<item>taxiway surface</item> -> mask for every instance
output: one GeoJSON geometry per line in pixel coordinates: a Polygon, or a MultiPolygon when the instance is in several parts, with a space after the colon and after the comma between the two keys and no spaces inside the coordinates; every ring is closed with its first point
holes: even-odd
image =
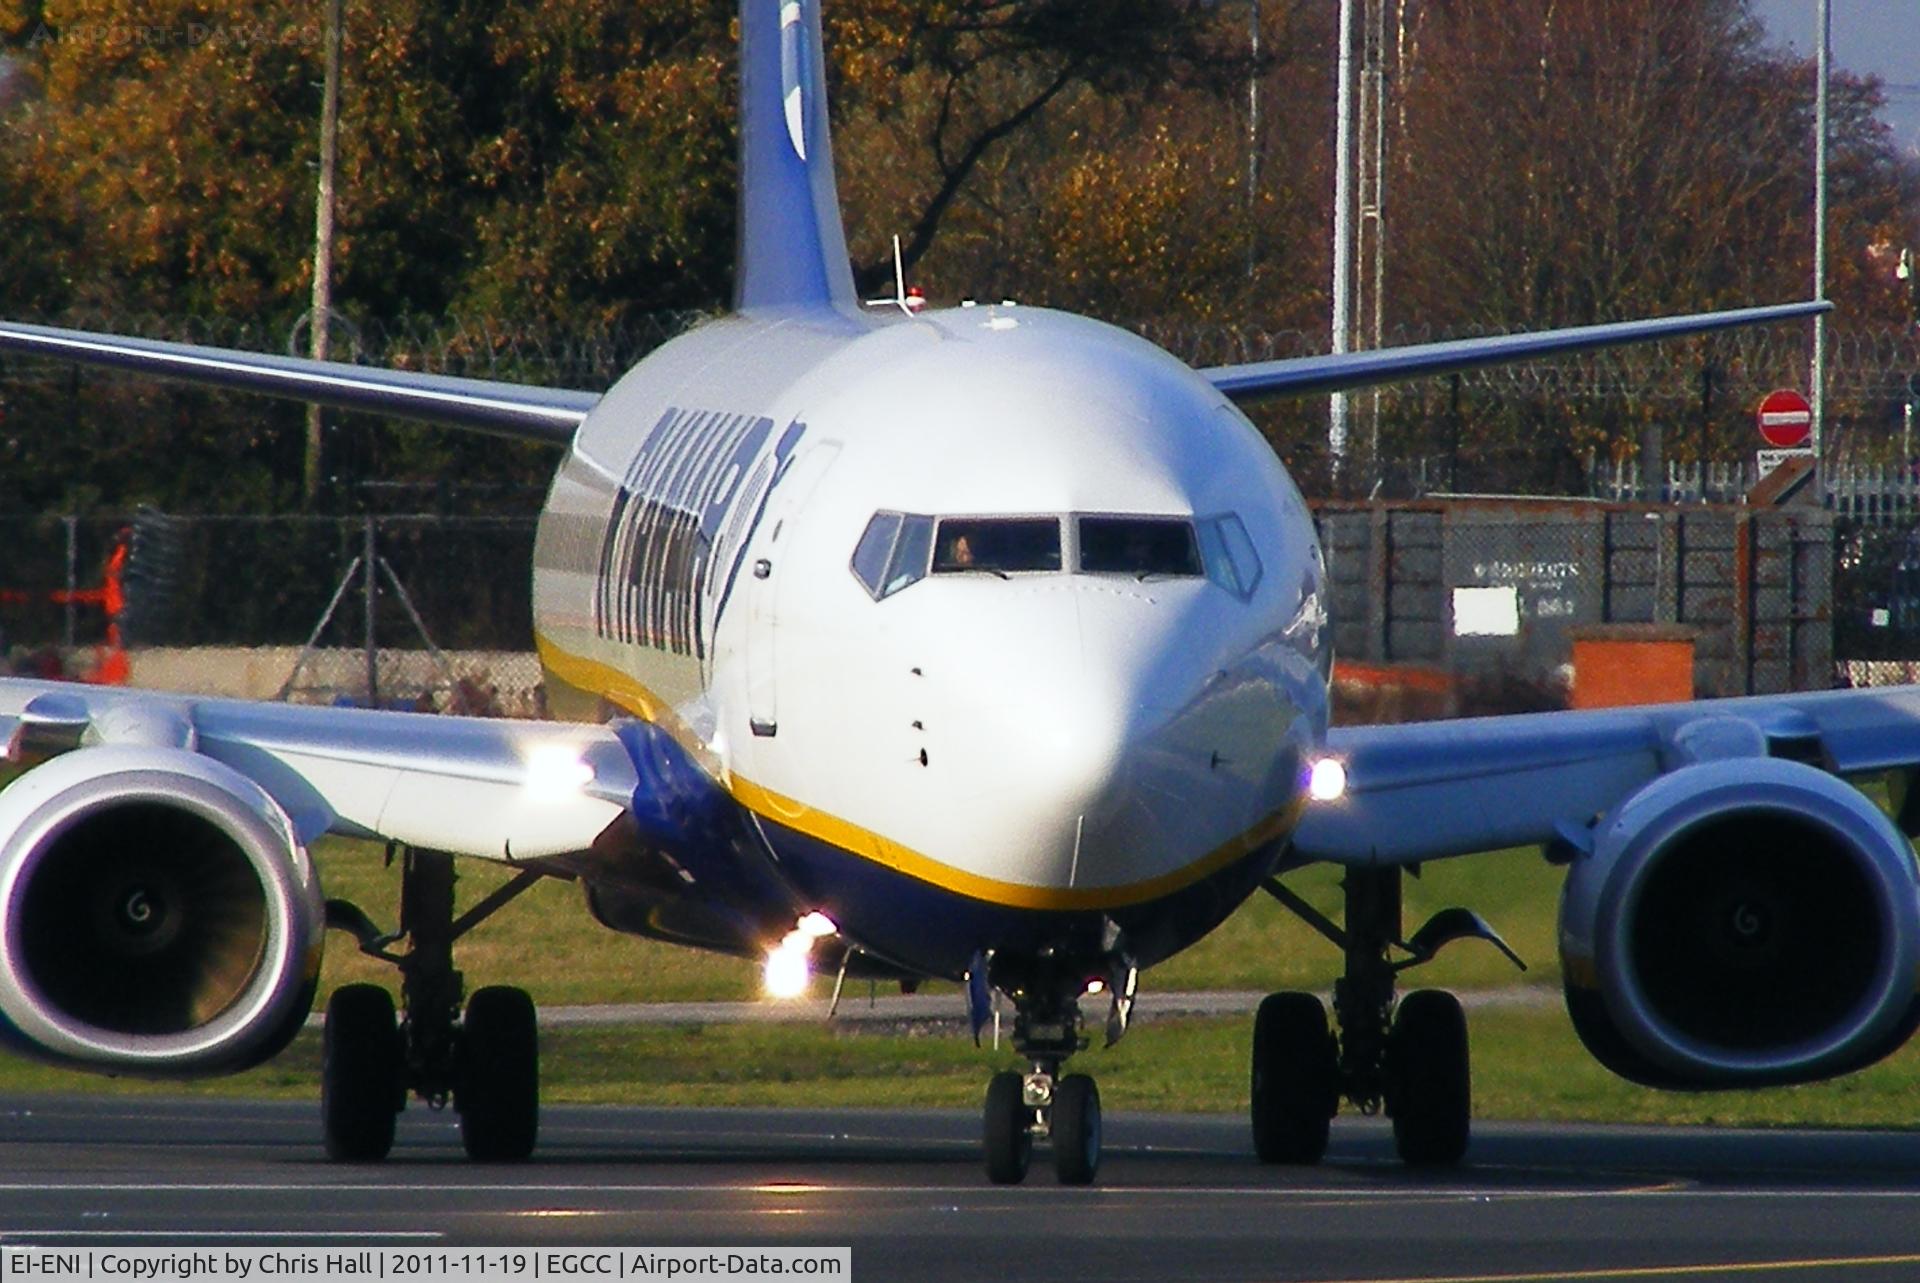
{"type": "Polygon", "coordinates": [[[0,1242],[81,1245],[852,1245],[856,1280],[1461,1280],[1686,1278],[1904,1280],[1920,1277],[1920,1135],[1479,1124],[1467,1165],[1447,1173],[1408,1171],[1395,1162],[1383,1123],[1341,1119],[1327,1164],[1313,1169],[1261,1167],[1240,1118],[1116,1114],[1107,1119],[1107,1159],[1096,1188],[1059,1188],[1043,1148],[1024,1187],[992,1188],[982,1177],[973,1114],[926,1111],[842,1112],[549,1107],[539,1157],[529,1165],[476,1167],[462,1160],[450,1118],[416,1108],[404,1116],[394,1160],[379,1166],[333,1166],[321,1159],[316,1110],[311,1104],[80,1097],[0,1099],[0,1242]]]}

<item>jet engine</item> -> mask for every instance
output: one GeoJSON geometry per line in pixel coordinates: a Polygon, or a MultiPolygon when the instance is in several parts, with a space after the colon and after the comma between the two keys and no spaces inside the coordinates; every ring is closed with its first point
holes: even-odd
{"type": "Polygon", "coordinates": [[[1748,757],[1691,764],[1656,779],[1600,820],[1590,849],[1574,859],[1562,896],[1560,942],[1569,1012],[1587,1048],[1613,1071],[1642,1084],[1671,1088],[1711,1088],[1811,1081],[1859,1069],[1900,1047],[1920,1020],[1915,977],[1920,958],[1920,886],[1911,844],[1885,815],[1845,781],[1796,761],[1748,757]]]}
{"type": "Polygon", "coordinates": [[[261,788],[229,766],[183,748],[109,745],[72,751],[26,773],[0,793],[0,1037],[43,1059],[107,1073],[176,1078],[237,1072],[275,1055],[299,1029],[311,1007],[324,936],[324,908],[315,872],[284,811],[261,788]]]}

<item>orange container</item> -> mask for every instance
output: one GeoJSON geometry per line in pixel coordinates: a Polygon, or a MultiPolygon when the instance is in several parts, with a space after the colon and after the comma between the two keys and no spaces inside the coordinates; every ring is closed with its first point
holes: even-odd
{"type": "Polygon", "coordinates": [[[1575,629],[1572,635],[1573,662],[1572,707],[1595,708],[1688,701],[1694,698],[1694,659],[1695,629],[1683,626],[1655,624],[1609,624],[1575,629]]]}

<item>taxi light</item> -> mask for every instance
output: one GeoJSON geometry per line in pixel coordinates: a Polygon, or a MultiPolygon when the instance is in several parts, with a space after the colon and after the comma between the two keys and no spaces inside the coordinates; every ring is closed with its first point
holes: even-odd
{"type": "Polygon", "coordinates": [[[809,939],[822,939],[837,934],[838,928],[832,919],[825,914],[817,911],[812,911],[800,918],[796,927],[797,932],[809,939]]]}
{"type": "Polygon", "coordinates": [[[1347,788],[1347,772],[1343,763],[1333,758],[1322,758],[1313,762],[1308,775],[1308,794],[1311,799],[1318,802],[1331,802],[1343,797],[1347,788]]]}

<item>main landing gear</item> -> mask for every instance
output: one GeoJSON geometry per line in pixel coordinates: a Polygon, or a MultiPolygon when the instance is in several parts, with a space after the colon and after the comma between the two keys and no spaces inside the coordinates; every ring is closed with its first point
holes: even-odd
{"type": "Polygon", "coordinates": [[[1401,938],[1401,869],[1353,869],[1346,875],[1344,930],[1274,879],[1264,885],[1275,898],[1344,950],[1346,971],[1335,987],[1336,1036],[1317,995],[1279,992],[1264,999],[1256,1016],[1251,1079],[1251,1115],[1256,1151],[1264,1163],[1312,1164],[1325,1154],[1332,1119],[1343,1096],[1368,1115],[1383,1109],[1391,1116],[1397,1151],[1408,1164],[1431,1166],[1456,1164],[1466,1151],[1470,1135],[1469,1050],[1465,1020],[1457,998],[1440,990],[1417,991],[1394,1003],[1397,973],[1430,960],[1446,943],[1465,938],[1487,939],[1524,970],[1524,964],[1478,916],[1461,909],[1445,909],[1407,940],[1401,938]],[[1408,955],[1394,960],[1392,948],[1408,955]]]}
{"type": "MultiPolygon", "coordinates": [[[[1060,1075],[1065,1059],[1088,1045],[1080,1032],[1079,998],[1085,987],[1084,973],[1052,967],[1045,960],[1009,992],[1017,1007],[1013,1040],[1016,1050],[1031,1066],[1028,1072],[1002,1071],[989,1081],[984,1110],[984,1146],[988,1179],[997,1184],[1015,1184],[1026,1178],[1035,1139],[1049,1139],[1057,1178],[1062,1185],[1087,1185],[1095,1179],[1100,1164],[1102,1131],[1100,1097],[1094,1080],[1085,1074],[1060,1075]]],[[[1116,1022],[1110,1024],[1110,1041],[1124,1028],[1125,1006],[1131,1003],[1131,980],[1115,998],[1116,1022]]]]}
{"type": "Polygon", "coordinates": [[[453,942],[545,875],[526,871],[455,920],[453,858],[443,853],[402,849],[401,929],[383,936],[359,909],[342,901],[328,902],[328,924],[355,934],[363,952],[396,965],[402,974],[403,1019],[385,987],[369,984],[343,985],[328,1002],[324,1027],[321,1098],[326,1154],[337,1161],[382,1161],[393,1147],[396,1116],[413,1093],[437,1109],[451,1103],[458,1114],[463,1145],[470,1158],[481,1161],[517,1161],[529,1157],[536,1141],[538,1110],[538,1050],[534,1004],[523,989],[489,986],[473,993],[461,1018],[464,978],[452,965],[453,942]],[[390,952],[403,939],[410,943],[405,953],[390,952]]]}

